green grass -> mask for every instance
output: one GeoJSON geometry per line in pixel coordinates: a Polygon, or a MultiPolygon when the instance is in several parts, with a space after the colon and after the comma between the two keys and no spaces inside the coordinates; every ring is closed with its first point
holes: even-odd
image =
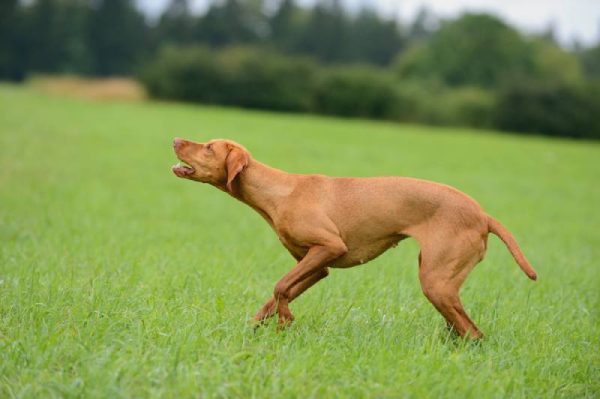
{"type": "Polygon", "coordinates": [[[0,397],[280,397],[551,398],[600,397],[600,144],[515,136],[459,129],[448,129],[161,103],[97,103],[44,95],[31,90],[3,84],[0,91],[0,397]],[[487,337],[476,345],[449,337],[442,319],[422,294],[417,280],[417,244],[409,239],[366,266],[336,271],[291,305],[297,321],[289,330],[277,334],[274,322],[254,333],[247,321],[270,295],[276,280],[295,264],[265,222],[254,211],[211,187],[174,178],[169,169],[175,161],[170,142],[175,135],[200,140],[224,136],[242,142],[257,159],[287,171],[336,175],[406,175],[448,183],[468,193],[511,229],[541,277],[535,284],[525,277],[498,238],[491,238],[487,257],[473,272],[461,292],[466,308],[487,337]]]}

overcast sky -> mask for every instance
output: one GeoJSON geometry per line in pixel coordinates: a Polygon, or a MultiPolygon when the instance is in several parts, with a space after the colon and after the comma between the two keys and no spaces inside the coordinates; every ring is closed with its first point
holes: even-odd
{"type": "MultiPolygon", "coordinates": [[[[412,20],[416,12],[423,6],[429,7],[437,16],[453,16],[466,11],[486,11],[496,13],[525,32],[538,32],[544,30],[549,24],[553,24],[561,42],[568,45],[576,38],[586,44],[596,43],[600,38],[600,0],[343,0],[349,7],[356,8],[366,5],[375,6],[383,16],[397,16],[403,21],[412,20]]],[[[137,0],[138,3],[152,15],[157,15],[170,0],[137,0]]],[[[210,0],[190,0],[193,10],[197,12],[203,12],[210,0]]],[[[299,4],[312,5],[315,0],[298,0],[299,4]]]]}

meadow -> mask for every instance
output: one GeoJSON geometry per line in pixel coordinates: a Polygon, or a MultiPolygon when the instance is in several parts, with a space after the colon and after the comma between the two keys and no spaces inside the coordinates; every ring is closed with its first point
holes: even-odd
{"type": "Polygon", "coordinates": [[[76,397],[311,398],[337,397],[418,398],[592,398],[600,396],[600,144],[454,128],[443,128],[155,102],[105,102],[63,97],[20,86],[0,85],[0,398],[76,397]],[[403,175],[443,182],[468,193],[511,230],[540,276],[537,282],[528,281],[499,239],[491,235],[486,259],[471,274],[462,291],[464,306],[487,337],[475,344],[454,338],[421,292],[417,276],[417,244],[409,239],[369,264],[348,270],[336,270],[291,305],[297,321],[288,329],[278,334],[275,322],[254,331],[248,321],[271,294],[274,284],[294,263],[266,223],[254,211],[212,187],[175,178],[169,169],[176,161],[170,144],[174,135],[199,141],[223,136],[241,142],[261,161],[290,172],[356,176],[403,175]]]}

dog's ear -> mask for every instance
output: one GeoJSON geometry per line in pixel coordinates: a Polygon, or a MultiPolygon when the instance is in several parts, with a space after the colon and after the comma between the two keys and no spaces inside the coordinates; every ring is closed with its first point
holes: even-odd
{"type": "Polygon", "coordinates": [[[232,184],[234,180],[241,171],[248,165],[249,161],[249,156],[248,152],[244,149],[236,146],[230,146],[230,149],[226,159],[227,181],[226,185],[227,189],[230,193],[233,193],[233,189],[232,184]]]}

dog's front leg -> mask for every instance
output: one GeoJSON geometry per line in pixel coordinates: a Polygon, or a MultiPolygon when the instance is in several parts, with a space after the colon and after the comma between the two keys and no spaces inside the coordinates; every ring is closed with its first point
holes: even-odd
{"type": "Polygon", "coordinates": [[[292,294],[292,288],[301,281],[306,279],[311,275],[325,269],[329,265],[336,259],[347,253],[347,248],[341,239],[337,238],[336,240],[331,240],[327,245],[318,245],[311,247],[304,258],[276,284],[274,291],[274,299],[277,305],[277,311],[279,315],[279,326],[285,326],[293,321],[293,316],[288,307],[289,302],[293,299],[292,294]]]}
{"type": "MultiPolygon", "coordinates": [[[[322,279],[328,276],[329,272],[327,267],[326,267],[311,274],[303,280],[293,286],[290,291],[290,296],[288,302],[291,302],[312,286],[322,279]]],[[[277,304],[275,297],[271,297],[261,308],[254,317],[253,320],[256,323],[261,322],[273,316],[277,311],[277,304]]]]}

